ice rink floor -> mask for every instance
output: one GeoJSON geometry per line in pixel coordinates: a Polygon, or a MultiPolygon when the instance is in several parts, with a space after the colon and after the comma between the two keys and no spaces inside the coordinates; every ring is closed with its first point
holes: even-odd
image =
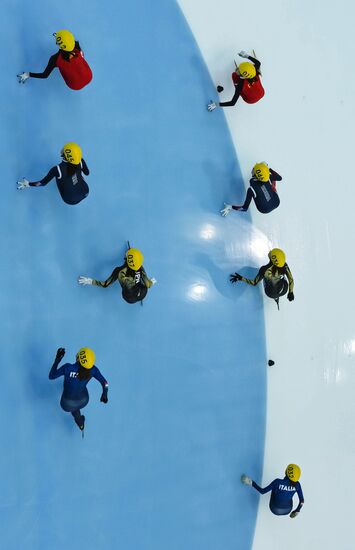
{"type": "Polygon", "coordinates": [[[258,497],[239,484],[240,474],[247,469],[260,479],[262,474],[266,413],[266,354],[262,292],[230,286],[228,275],[242,267],[251,274],[265,261],[270,239],[252,223],[249,214],[223,219],[218,212],[227,196],[244,194],[244,183],[227,123],[221,113],[211,118],[204,105],[216,91],[194,38],[176,2],[167,0],[104,3],[94,0],[71,3],[69,12],[55,1],[3,1],[1,30],[6,52],[0,60],[2,76],[0,137],[2,152],[1,248],[3,265],[0,273],[2,317],[1,346],[2,393],[0,423],[3,447],[0,457],[2,475],[0,537],[4,550],[84,549],[165,550],[247,550],[251,547],[257,514],[258,497]],[[85,411],[87,422],[84,441],[69,415],[59,408],[62,380],[48,381],[48,373],[58,347],[65,347],[69,363],[82,345],[95,349],[98,367],[110,383],[108,406],[99,403],[100,387],[94,381],[89,384],[90,402],[85,411]],[[16,191],[16,181],[23,176],[33,181],[41,178],[60,161],[59,152],[66,141],[79,142],[90,170],[90,196],[75,208],[62,203],[54,181],[46,187],[16,191]],[[78,40],[93,71],[93,82],[79,93],[69,90],[57,71],[46,80],[31,79],[22,86],[17,83],[16,74],[22,71],[42,71],[56,49],[52,33],[68,27],[78,40]],[[127,239],[144,253],[146,272],[158,280],[141,307],[124,303],[117,285],[109,288],[80,288],[76,281],[79,274],[104,279],[122,262],[127,239]]]}

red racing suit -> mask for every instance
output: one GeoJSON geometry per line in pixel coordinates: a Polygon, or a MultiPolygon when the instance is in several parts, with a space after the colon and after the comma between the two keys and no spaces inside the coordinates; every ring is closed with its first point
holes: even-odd
{"type": "Polygon", "coordinates": [[[264,96],[265,92],[263,87],[261,83],[260,76],[257,74],[253,80],[243,79],[234,71],[232,74],[232,79],[235,85],[239,84],[240,80],[243,80],[243,86],[242,90],[240,94],[244,101],[249,104],[252,104],[257,102],[264,96]]]}
{"type": "Polygon", "coordinates": [[[83,52],[76,47],[73,51],[73,56],[68,60],[64,59],[60,53],[57,58],[56,64],[62,76],[68,87],[74,90],[80,90],[92,80],[92,72],[88,64],[84,58],[83,52]]]}

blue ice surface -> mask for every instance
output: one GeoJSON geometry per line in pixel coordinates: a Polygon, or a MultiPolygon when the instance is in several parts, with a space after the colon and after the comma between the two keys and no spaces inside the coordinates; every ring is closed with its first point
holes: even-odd
{"type": "Polygon", "coordinates": [[[249,216],[232,214],[225,220],[218,213],[225,199],[240,201],[244,193],[240,171],[222,110],[209,114],[204,105],[216,92],[192,35],[174,0],[120,2],[76,1],[68,8],[54,0],[4,0],[1,30],[3,40],[0,137],[2,150],[1,253],[2,322],[1,339],[1,467],[0,532],[1,547],[7,550],[111,549],[138,550],[243,550],[251,547],[257,508],[257,495],[238,481],[244,470],[260,478],[263,459],[266,397],[264,320],[260,289],[230,286],[227,275],[247,263],[247,245],[253,231],[249,216]],[[110,382],[108,406],[99,402],[101,387],[93,380],[89,385],[91,400],[85,411],[87,422],[84,441],[71,416],[59,409],[62,381],[48,381],[48,373],[57,348],[64,345],[70,362],[82,345],[95,349],[97,365],[110,382]],[[75,208],[62,203],[54,181],[45,188],[16,191],[15,181],[23,176],[36,181],[59,161],[59,150],[69,139],[80,143],[91,172],[89,197],[75,208]],[[48,80],[29,80],[24,86],[17,83],[15,75],[22,70],[42,71],[55,49],[52,33],[61,28],[70,28],[81,43],[95,78],[82,92],[70,91],[56,70],[48,80]],[[125,304],[116,285],[106,289],[77,286],[78,274],[104,279],[122,260],[127,239],[144,252],[146,272],[158,280],[142,306],[125,304]]]}

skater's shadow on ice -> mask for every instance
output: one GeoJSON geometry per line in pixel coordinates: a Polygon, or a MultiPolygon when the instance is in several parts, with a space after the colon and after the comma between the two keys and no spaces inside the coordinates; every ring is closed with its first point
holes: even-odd
{"type": "Polygon", "coordinates": [[[238,299],[238,295],[232,285],[229,281],[229,273],[221,269],[218,265],[214,263],[208,255],[203,253],[198,253],[194,255],[194,263],[205,270],[209,275],[214,284],[215,287],[219,294],[220,294],[226,298],[234,301],[238,299]]]}

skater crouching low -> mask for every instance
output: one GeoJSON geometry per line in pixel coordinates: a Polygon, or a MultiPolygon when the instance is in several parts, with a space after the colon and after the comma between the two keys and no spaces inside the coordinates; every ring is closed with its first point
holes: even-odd
{"type": "Polygon", "coordinates": [[[279,206],[280,202],[279,196],[276,189],[276,182],[282,180],[281,176],[264,162],[255,164],[253,168],[252,173],[252,177],[250,180],[250,185],[247,191],[246,197],[243,205],[240,206],[224,203],[224,208],[219,212],[225,217],[233,210],[244,212],[247,211],[252,200],[254,200],[257,210],[261,213],[269,213],[274,210],[279,206]]]}
{"type": "Polygon", "coordinates": [[[266,487],[262,488],[254,481],[249,477],[243,474],[241,480],[243,484],[251,486],[257,490],[261,495],[271,491],[271,495],[269,505],[271,512],[276,515],[288,515],[292,518],[295,518],[301,510],[304,503],[303,493],[299,479],[301,475],[301,470],[297,464],[289,464],[286,469],[284,478],[282,479],[277,478],[266,487]],[[299,499],[299,503],[295,510],[293,510],[293,496],[297,493],[299,499]]]}
{"type": "MultiPolygon", "coordinates": [[[[212,101],[206,106],[209,112],[213,111],[217,106],[224,107],[234,106],[240,97],[247,103],[252,104],[258,102],[264,96],[265,92],[260,79],[261,74],[260,70],[261,64],[259,60],[251,56],[246,51],[242,51],[237,55],[248,60],[239,65],[235,64],[235,70],[232,74],[232,78],[235,88],[234,95],[230,101],[216,103],[212,101]]],[[[222,92],[224,88],[220,85],[216,87],[218,92],[222,92]]]]}
{"type": "Polygon", "coordinates": [[[22,190],[32,187],[42,187],[48,184],[51,180],[55,178],[60,195],[65,203],[71,205],[75,205],[79,203],[89,195],[89,188],[81,173],[89,176],[89,170],[87,165],[82,156],[82,151],[79,145],[73,142],[67,142],[64,146],[61,152],[62,161],[56,166],[52,167],[44,178],[38,181],[31,182],[25,178],[23,178],[17,182],[17,189],[22,190]]]}
{"type": "Polygon", "coordinates": [[[105,281],[101,281],[91,278],[83,276],[79,276],[78,281],[79,285],[93,285],[105,288],[118,281],[122,289],[122,296],[125,301],[132,304],[143,300],[147,294],[149,288],[157,282],[154,278],[148,278],[143,266],[143,262],[144,258],[142,253],[137,249],[133,248],[129,248],[126,253],[125,257],[124,264],[115,268],[109,277],[105,281]]]}
{"type": "Polygon", "coordinates": [[[278,303],[279,298],[287,293],[287,297],[289,301],[294,301],[294,295],[293,291],[294,287],[294,280],[290,269],[286,262],[286,258],[285,254],[282,250],[275,248],[270,251],[268,255],[270,260],[269,263],[261,267],[257,275],[254,279],[248,279],[236,273],[230,275],[230,281],[234,283],[241,281],[253,286],[256,286],[262,279],[263,281],[265,294],[269,297],[273,299],[278,303]]]}

